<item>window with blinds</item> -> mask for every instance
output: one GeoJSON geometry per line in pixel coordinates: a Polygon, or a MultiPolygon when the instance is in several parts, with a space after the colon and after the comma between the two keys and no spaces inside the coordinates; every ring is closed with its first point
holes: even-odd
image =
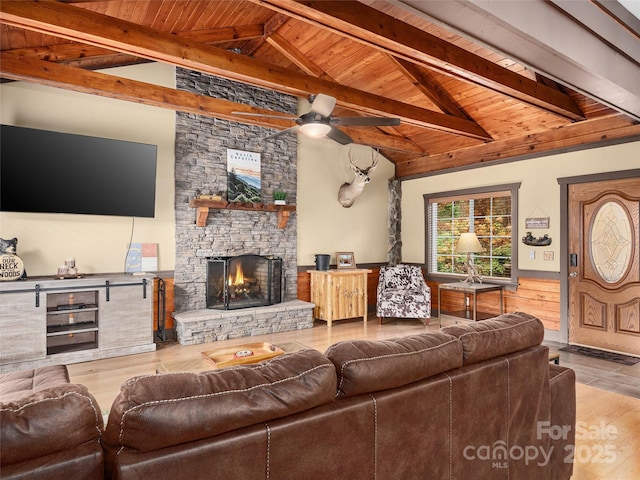
{"type": "Polygon", "coordinates": [[[516,218],[518,184],[486,189],[468,190],[457,192],[446,192],[438,194],[425,195],[425,206],[427,214],[426,236],[428,273],[434,275],[465,276],[466,272],[465,262],[467,254],[455,253],[455,247],[461,233],[474,232],[478,238],[483,248],[482,252],[471,254],[478,274],[488,279],[511,279],[513,268],[513,259],[517,257],[517,232],[513,222],[516,218]]]}

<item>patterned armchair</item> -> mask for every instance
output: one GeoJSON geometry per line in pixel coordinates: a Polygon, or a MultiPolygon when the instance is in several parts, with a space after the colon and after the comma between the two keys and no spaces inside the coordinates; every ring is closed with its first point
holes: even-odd
{"type": "Polygon", "coordinates": [[[420,266],[404,265],[400,265],[380,267],[379,282],[377,288],[377,317],[416,318],[431,318],[431,302],[430,289],[426,283],[420,266]]]}

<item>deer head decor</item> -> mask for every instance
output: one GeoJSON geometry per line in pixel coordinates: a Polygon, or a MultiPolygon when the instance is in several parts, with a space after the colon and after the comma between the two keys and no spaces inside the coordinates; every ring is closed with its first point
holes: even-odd
{"type": "Polygon", "coordinates": [[[370,182],[370,176],[377,166],[379,151],[372,152],[372,162],[370,166],[365,169],[361,168],[356,165],[351,157],[351,149],[348,155],[352,171],[355,175],[355,177],[351,183],[344,183],[340,188],[338,194],[338,199],[341,205],[346,208],[351,207],[362,192],[366,184],[370,182]]]}

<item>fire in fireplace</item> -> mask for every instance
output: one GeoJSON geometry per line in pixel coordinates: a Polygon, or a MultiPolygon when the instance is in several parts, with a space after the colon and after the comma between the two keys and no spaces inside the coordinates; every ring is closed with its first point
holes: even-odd
{"type": "Polygon", "coordinates": [[[282,258],[275,257],[247,254],[239,256],[223,257],[211,257],[207,259],[207,267],[206,304],[207,308],[228,310],[276,304],[282,302],[282,258]]]}

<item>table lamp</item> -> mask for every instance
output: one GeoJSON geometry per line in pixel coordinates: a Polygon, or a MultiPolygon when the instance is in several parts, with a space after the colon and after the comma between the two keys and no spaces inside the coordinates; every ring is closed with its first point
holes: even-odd
{"type": "Polygon", "coordinates": [[[471,257],[471,253],[476,253],[484,251],[484,250],[475,233],[471,232],[466,233],[462,233],[455,247],[455,253],[467,253],[467,260],[465,264],[467,268],[467,277],[464,281],[464,283],[482,283],[481,279],[478,275],[471,257]]]}

